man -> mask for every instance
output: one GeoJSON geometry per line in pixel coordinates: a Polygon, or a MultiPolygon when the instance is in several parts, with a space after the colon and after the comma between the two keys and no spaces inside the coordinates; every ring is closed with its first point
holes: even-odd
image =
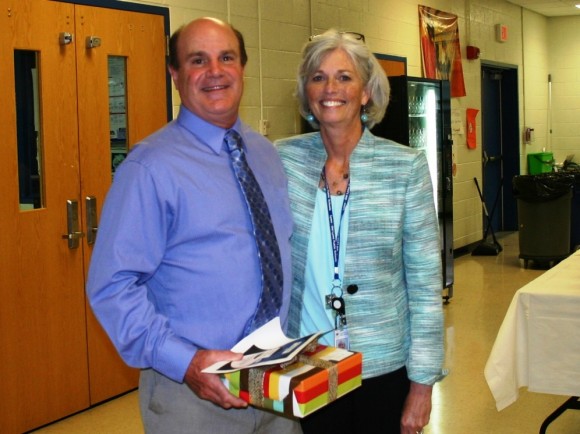
{"type": "Polygon", "coordinates": [[[241,355],[228,350],[241,339],[256,310],[262,291],[262,274],[251,217],[224,141],[227,130],[233,129],[241,135],[247,159],[267,202],[280,252],[283,275],[282,303],[278,313],[285,327],[290,295],[289,290],[291,277],[289,242],[292,225],[287,193],[287,180],[272,144],[240,122],[238,111],[243,89],[243,73],[247,57],[241,34],[224,22],[211,18],[200,18],[181,28],[171,37],[169,70],[182,102],[178,118],[134,147],[117,171],[102,212],[99,233],[92,257],[87,290],[94,311],[126,363],[143,369],[140,381],[140,405],[146,433],[190,432],[201,433],[300,433],[298,422],[251,407],[228,392],[217,375],[201,373],[202,369],[218,361],[240,359],[241,355]]]}

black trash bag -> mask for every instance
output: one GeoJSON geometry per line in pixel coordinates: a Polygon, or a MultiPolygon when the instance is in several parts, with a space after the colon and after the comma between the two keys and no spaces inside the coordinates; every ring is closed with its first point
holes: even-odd
{"type": "Polygon", "coordinates": [[[548,202],[559,198],[572,191],[575,179],[573,175],[559,172],[557,173],[545,173],[534,175],[524,175],[514,176],[512,183],[513,191],[515,198],[530,202],[548,202]]]}

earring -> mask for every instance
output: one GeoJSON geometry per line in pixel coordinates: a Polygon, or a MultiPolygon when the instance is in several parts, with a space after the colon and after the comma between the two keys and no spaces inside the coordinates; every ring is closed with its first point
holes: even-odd
{"type": "Polygon", "coordinates": [[[305,117],[308,122],[314,122],[315,118],[313,114],[309,112],[306,116],[307,117],[305,117]]]}
{"type": "Polygon", "coordinates": [[[366,106],[363,106],[362,108],[362,112],[360,116],[361,121],[365,124],[368,122],[369,118],[368,114],[366,112],[366,106]]]}

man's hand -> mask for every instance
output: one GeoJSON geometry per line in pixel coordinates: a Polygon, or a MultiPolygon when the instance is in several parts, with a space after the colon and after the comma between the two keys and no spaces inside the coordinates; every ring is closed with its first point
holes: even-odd
{"type": "Polygon", "coordinates": [[[249,405],[243,400],[231,394],[224,385],[218,375],[200,372],[205,368],[217,362],[229,360],[232,361],[239,360],[244,356],[240,353],[236,353],[229,351],[198,350],[196,354],[191,361],[184,378],[184,381],[195,394],[200,397],[226,409],[233,408],[244,408],[249,405]]]}

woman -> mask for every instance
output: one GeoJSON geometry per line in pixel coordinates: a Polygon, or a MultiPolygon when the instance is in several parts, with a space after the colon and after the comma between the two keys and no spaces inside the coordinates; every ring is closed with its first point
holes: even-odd
{"type": "Polygon", "coordinates": [[[430,420],[432,384],[443,378],[443,340],[442,285],[438,225],[427,161],[422,152],[373,135],[369,129],[383,118],[388,102],[389,86],[384,73],[360,35],[330,30],[313,38],[305,45],[298,76],[297,91],[301,114],[320,131],[278,141],[277,146],[287,173],[295,227],[292,240],[294,277],[289,329],[291,334],[298,336],[321,330],[333,330],[320,339],[323,344],[348,348],[363,353],[363,383],[361,387],[302,420],[303,433],[387,433],[417,434],[430,420]]]}

